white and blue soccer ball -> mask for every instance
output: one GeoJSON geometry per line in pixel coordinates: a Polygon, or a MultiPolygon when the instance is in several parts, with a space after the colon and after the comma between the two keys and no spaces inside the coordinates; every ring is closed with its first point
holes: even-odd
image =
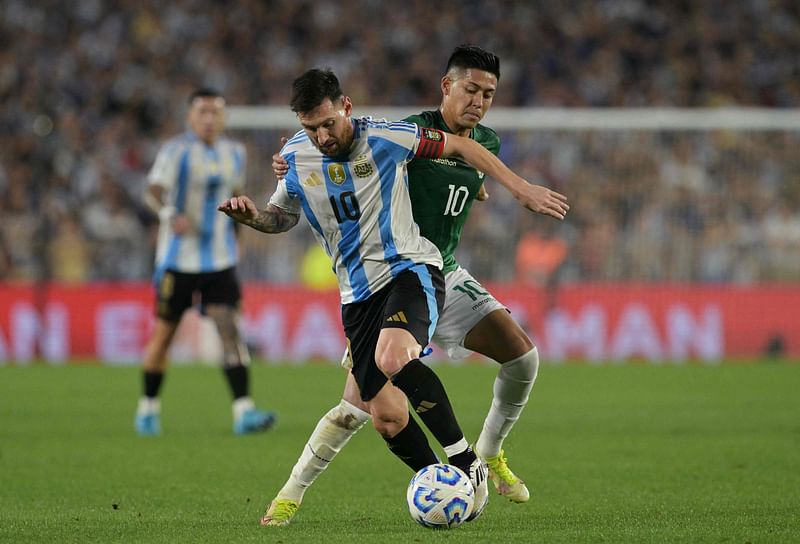
{"type": "Polygon", "coordinates": [[[474,488],[467,475],[460,469],[451,465],[438,463],[430,465],[417,472],[411,480],[407,490],[407,502],[412,519],[424,526],[430,528],[453,528],[458,526],[466,520],[472,512],[474,504],[474,488]]]}

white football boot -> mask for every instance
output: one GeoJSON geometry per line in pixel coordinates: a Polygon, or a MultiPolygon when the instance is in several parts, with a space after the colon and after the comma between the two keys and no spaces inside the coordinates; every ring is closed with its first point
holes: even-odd
{"type": "Polygon", "coordinates": [[[478,457],[469,467],[468,475],[470,480],[473,485],[475,493],[474,498],[474,506],[471,514],[467,517],[466,521],[471,521],[480,516],[488,503],[489,494],[488,489],[488,469],[485,461],[478,457]]]}

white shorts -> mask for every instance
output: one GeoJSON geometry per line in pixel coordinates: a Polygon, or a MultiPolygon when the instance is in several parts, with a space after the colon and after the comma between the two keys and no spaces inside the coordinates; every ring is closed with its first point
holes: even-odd
{"type": "Polygon", "coordinates": [[[471,329],[488,314],[499,309],[507,309],[499,302],[476,280],[464,269],[460,267],[448,273],[445,277],[446,290],[445,303],[432,339],[434,343],[447,353],[451,359],[461,359],[473,353],[464,347],[464,339],[471,329]]]}

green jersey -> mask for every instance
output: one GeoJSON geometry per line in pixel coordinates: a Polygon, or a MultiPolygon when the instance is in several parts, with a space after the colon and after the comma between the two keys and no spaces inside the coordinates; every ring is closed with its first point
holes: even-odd
{"type": "MultiPolygon", "coordinates": [[[[409,190],[414,218],[420,229],[421,234],[435,244],[440,251],[443,258],[445,274],[459,267],[454,254],[459,243],[464,224],[477,194],[483,182],[485,175],[459,158],[446,157],[434,160],[420,159],[412,160],[408,165],[409,190]]],[[[495,155],[500,151],[500,139],[492,129],[479,124],[471,132],[470,137],[475,140],[495,155]]],[[[422,112],[404,119],[424,127],[435,128],[451,134],[439,110],[422,112]]]]}

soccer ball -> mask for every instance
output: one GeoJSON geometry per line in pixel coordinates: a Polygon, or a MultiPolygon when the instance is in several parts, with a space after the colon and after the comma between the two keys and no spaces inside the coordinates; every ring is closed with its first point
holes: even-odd
{"type": "Polygon", "coordinates": [[[411,480],[407,490],[407,503],[412,519],[424,526],[430,528],[454,528],[464,522],[471,513],[474,505],[474,488],[467,475],[457,467],[446,464],[432,464],[418,471],[411,480]]]}

